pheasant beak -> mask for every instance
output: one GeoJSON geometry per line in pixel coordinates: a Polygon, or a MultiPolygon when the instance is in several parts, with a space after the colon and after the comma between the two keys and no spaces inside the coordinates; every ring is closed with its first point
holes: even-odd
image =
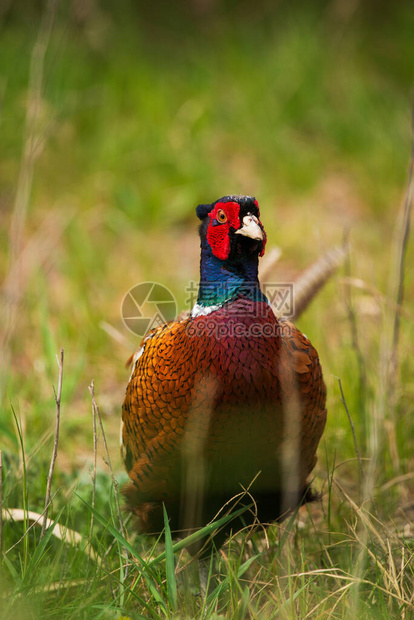
{"type": "Polygon", "coordinates": [[[243,224],[241,228],[234,233],[239,234],[250,238],[256,241],[264,241],[264,236],[263,231],[258,222],[257,217],[251,214],[247,214],[243,219],[243,224]]]}

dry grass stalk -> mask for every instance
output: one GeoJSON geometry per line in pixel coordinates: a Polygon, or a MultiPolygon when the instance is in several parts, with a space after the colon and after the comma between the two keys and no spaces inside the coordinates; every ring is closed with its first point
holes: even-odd
{"type": "Polygon", "coordinates": [[[39,128],[39,120],[42,103],[42,97],[44,62],[54,22],[57,0],[50,0],[43,17],[31,57],[26,115],[25,137],[22,164],[20,168],[10,233],[11,239],[11,263],[15,263],[22,249],[24,227],[30,198],[33,176],[34,164],[38,156],[41,139],[39,128]]]}
{"type": "Polygon", "coordinates": [[[2,558],[3,554],[3,529],[2,508],[2,452],[0,449],[0,559],[2,558]]]}
{"type": "Polygon", "coordinates": [[[21,285],[19,269],[17,267],[22,252],[24,227],[28,210],[33,179],[34,165],[40,151],[39,146],[41,142],[40,119],[42,96],[44,61],[53,27],[57,0],[50,0],[45,11],[31,57],[26,113],[25,135],[23,153],[17,185],[10,230],[9,272],[14,271],[14,277],[9,280],[9,287],[5,289],[4,304],[2,311],[3,315],[4,334],[2,345],[2,368],[7,368],[9,357],[9,345],[13,330],[12,326],[14,317],[21,294],[21,285]]]}
{"type": "Polygon", "coordinates": [[[390,374],[395,375],[397,371],[398,359],[398,348],[400,328],[400,309],[402,306],[404,298],[404,288],[405,266],[406,253],[409,239],[412,208],[414,197],[414,104],[412,110],[412,128],[411,151],[408,180],[403,204],[399,216],[399,223],[396,230],[394,252],[394,267],[391,277],[390,287],[393,292],[391,299],[396,303],[396,310],[394,316],[392,343],[390,361],[390,374]]]}
{"type": "MultiPolygon", "coordinates": [[[[122,536],[126,539],[126,532],[122,516],[118,495],[118,484],[114,475],[112,466],[104,428],[99,408],[96,402],[94,388],[94,382],[93,379],[88,389],[91,395],[92,406],[99,423],[101,429],[107,464],[109,468],[114,489],[115,500],[119,523],[122,536]]],[[[129,552],[124,548],[124,555],[126,563],[125,573],[127,572],[129,559],[129,552]]]]}
{"type": "Polygon", "coordinates": [[[34,271],[44,264],[49,256],[54,252],[60,241],[60,238],[65,228],[74,215],[75,211],[65,204],[64,209],[57,208],[47,214],[38,227],[37,231],[32,235],[22,250],[13,266],[10,266],[3,287],[6,298],[12,299],[18,304],[31,278],[34,271]],[[20,290],[13,295],[13,291],[16,287],[16,281],[19,282],[20,290]]]}
{"type": "MultiPolygon", "coordinates": [[[[332,481],[349,504],[362,523],[365,532],[370,532],[377,540],[385,555],[387,552],[387,548],[383,540],[383,537],[380,530],[383,529],[383,524],[371,514],[357,505],[345,491],[341,485],[335,480],[332,481]],[[377,529],[372,522],[376,522],[378,526],[377,529]]],[[[366,539],[363,544],[366,545],[366,539]]],[[[359,542],[363,543],[359,538],[359,542]]]]}
{"type": "Polygon", "coordinates": [[[362,460],[361,455],[359,448],[355,430],[355,427],[347,405],[340,378],[338,376],[338,382],[340,390],[341,396],[341,402],[343,403],[348,419],[350,425],[354,443],[354,447],[356,455],[358,460],[359,470],[359,482],[360,482],[359,486],[360,488],[364,473],[362,460]]]}
{"type": "MultiPolygon", "coordinates": [[[[414,190],[414,138],[413,136],[410,163],[410,170],[405,199],[396,229],[394,244],[394,262],[390,276],[390,303],[386,304],[384,314],[380,345],[378,377],[376,396],[371,417],[369,444],[369,463],[364,481],[363,502],[371,500],[376,483],[378,461],[383,450],[385,428],[393,429],[394,423],[395,399],[395,390],[398,368],[397,357],[400,323],[401,306],[403,301],[405,266],[405,257],[409,235],[411,214],[414,190]]],[[[363,520],[362,545],[362,550],[355,567],[355,574],[361,576],[368,552],[366,543],[369,525],[366,515],[363,520]]],[[[390,451],[395,471],[398,475],[400,461],[394,433],[388,433],[390,451]]],[[[356,608],[358,599],[356,596],[354,605],[356,608]]],[[[357,614],[359,609],[355,608],[353,612],[357,614]]],[[[386,547],[383,553],[388,553],[386,547]]]]}
{"type": "Polygon", "coordinates": [[[64,349],[62,347],[60,351],[60,359],[57,358],[59,369],[58,389],[57,394],[54,388],[56,407],[55,437],[50,466],[47,481],[47,485],[45,503],[45,507],[41,535],[42,538],[46,529],[48,519],[47,518],[50,501],[52,478],[57,455],[59,435],[60,417],[61,399],[63,376],[64,349]]]}
{"type": "Polygon", "coordinates": [[[403,203],[399,213],[394,236],[392,269],[390,273],[389,296],[395,308],[393,315],[389,312],[385,318],[385,324],[393,327],[386,330],[382,343],[381,352],[382,377],[385,392],[383,404],[378,407],[385,414],[384,406],[388,411],[387,421],[384,414],[379,422],[380,428],[382,428],[384,419],[388,430],[390,453],[396,473],[400,473],[400,456],[394,431],[395,423],[396,389],[399,368],[398,361],[398,347],[399,343],[401,311],[404,298],[404,287],[406,255],[410,232],[410,227],[412,208],[414,197],[414,104],[412,110],[412,124],[411,149],[408,180],[403,203]]]}
{"type": "MultiPolygon", "coordinates": [[[[92,403],[93,428],[93,442],[94,460],[94,464],[92,474],[92,508],[95,508],[96,492],[96,482],[97,460],[97,433],[96,416],[96,412],[95,408],[92,403]]],[[[92,512],[91,516],[90,531],[90,539],[92,539],[94,520],[94,516],[92,512]]]]}
{"type": "MultiPolygon", "coordinates": [[[[409,175],[405,196],[396,227],[393,246],[394,260],[390,274],[389,295],[391,302],[385,309],[384,318],[384,327],[380,343],[379,381],[372,419],[372,427],[370,441],[370,449],[371,463],[367,480],[368,486],[373,487],[375,480],[377,459],[382,447],[384,431],[388,425],[388,431],[392,431],[395,425],[396,385],[398,370],[398,347],[400,328],[400,317],[404,294],[405,259],[410,229],[410,223],[414,190],[414,131],[413,129],[409,175]]],[[[388,432],[389,446],[395,472],[400,474],[400,458],[394,432],[388,432]]],[[[367,487],[366,496],[370,492],[367,487]]]]}
{"type": "Polygon", "coordinates": [[[367,413],[365,407],[366,403],[367,377],[365,360],[360,346],[358,332],[357,318],[352,299],[351,286],[348,284],[352,281],[351,274],[351,260],[349,248],[349,232],[346,231],[344,241],[344,247],[346,252],[344,266],[345,276],[348,286],[345,286],[345,303],[351,330],[352,346],[354,350],[358,366],[359,376],[359,409],[362,422],[362,429],[363,447],[364,449],[367,435],[367,413]]]}

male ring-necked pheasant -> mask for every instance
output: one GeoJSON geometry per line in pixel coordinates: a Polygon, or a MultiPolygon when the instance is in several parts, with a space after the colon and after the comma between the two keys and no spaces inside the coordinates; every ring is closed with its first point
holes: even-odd
{"type": "MultiPolygon", "coordinates": [[[[258,262],[265,250],[266,238],[256,199],[248,196],[226,196],[209,205],[198,205],[196,212],[200,219],[201,257],[199,294],[190,317],[161,325],[147,335],[133,361],[134,365],[123,406],[122,443],[123,460],[131,481],[125,491],[129,507],[138,518],[138,526],[142,532],[160,532],[164,527],[162,504],[166,507],[172,531],[183,532],[207,524],[228,500],[248,487],[255,504],[256,516],[262,524],[280,519],[301,502],[311,498],[308,479],[316,463],[316,450],[326,422],[326,390],[317,353],[307,338],[292,324],[276,317],[258,282],[258,262]]],[[[229,526],[236,530],[253,519],[251,511],[229,526]]],[[[226,531],[215,539],[216,544],[222,544],[226,531]]]]}

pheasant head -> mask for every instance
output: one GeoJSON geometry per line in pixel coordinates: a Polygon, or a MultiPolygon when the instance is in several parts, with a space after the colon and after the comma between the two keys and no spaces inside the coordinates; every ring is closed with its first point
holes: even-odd
{"type": "Polygon", "coordinates": [[[200,276],[200,288],[196,307],[192,314],[205,313],[241,295],[253,297],[257,300],[266,300],[260,289],[258,279],[258,258],[264,254],[266,241],[266,234],[260,219],[260,213],[258,204],[254,197],[229,195],[221,198],[211,204],[202,204],[197,207],[196,212],[202,223],[200,227],[201,251],[200,276]]]}
{"type": "Polygon", "coordinates": [[[226,196],[208,205],[204,204],[197,206],[196,213],[203,223],[200,228],[200,234],[201,238],[205,237],[213,255],[219,259],[230,263],[242,255],[256,254],[263,256],[265,248],[266,236],[263,225],[260,220],[260,213],[258,203],[254,197],[246,196],[226,196]]]}

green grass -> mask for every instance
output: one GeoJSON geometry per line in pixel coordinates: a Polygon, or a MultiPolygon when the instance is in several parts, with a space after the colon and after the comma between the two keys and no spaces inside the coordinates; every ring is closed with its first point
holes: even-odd
{"type": "MultiPolygon", "coordinates": [[[[52,489],[51,518],[82,535],[82,544],[73,545],[26,523],[4,520],[0,591],[0,617],[45,618],[194,617],[217,618],[359,618],[410,617],[413,613],[413,450],[413,271],[407,267],[397,370],[390,388],[383,359],[390,351],[389,329],[395,313],[389,287],[394,243],[392,236],[407,177],[410,143],[410,94],[414,53],[413,16],[408,2],[380,12],[364,5],[348,16],[341,3],[289,3],[273,9],[264,2],[230,7],[221,3],[201,16],[193,5],[159,12],[124,2],[116,12],[104,3],[91,4],[84,14],[60,5],[46,55],[35,131],[40,139],[24,227],[22,269],[12,275],[19,295],[12,306],[10,341],[2,341],[0,442],[3,458],[3,507],[43,512],[56,408],[51,384],[57,385],[56,352],[65,349],[60,442],[52,489]],[[94,508],[92,512],[93,427],[88,387],[93,379],[106,430],[111,459],[119,486],[125,482],[118,447],[120,409],[128,376],[124,363],[139,343],[123,326],[119,309],[125,292],[139,281],[154,280],[168,285],[183,309],[187,282],[198,278],[198,241],[194,206],[230,192],[254,194],[258,198],[270,245],[280,245],[284,254],[273,275],[279,280],[292,278],[350,230],[350,274],[338,273],[297,323],[319,350],[328,389],[328,425],[319,449],[315,485],[324,491],[324,502],[300,510],[296,518],[262,532],[235,537],[211,563],[211,592],[205,601],[200,596],[196,564],[167,537],[165,544],[137,536],[129,522],[125,539],[120,532],[112,480],[103,459],[102,437],[99,444],[94,508]],[[340,397],[339,376],[371,485],[363,492],[349,421],[340,397]],[[353,344],[345,275],[355,279],[350,288],[360,353],[353,344]],[[113,340],[101,326],[105,321],[121,332],[123,341],[113,340]],[[88,554],[88,540],[96,556],[88,554]]],[[[10,274],[9,241],[25,139],[26,102],[29,91],[30,59],[41,19],[33,4],[20,13],[13,4],[0,15],[0,136],[0,280],[10,274]]],[[[407,266],[413,262],[412,244],[408,247],[407,266]]]]}

